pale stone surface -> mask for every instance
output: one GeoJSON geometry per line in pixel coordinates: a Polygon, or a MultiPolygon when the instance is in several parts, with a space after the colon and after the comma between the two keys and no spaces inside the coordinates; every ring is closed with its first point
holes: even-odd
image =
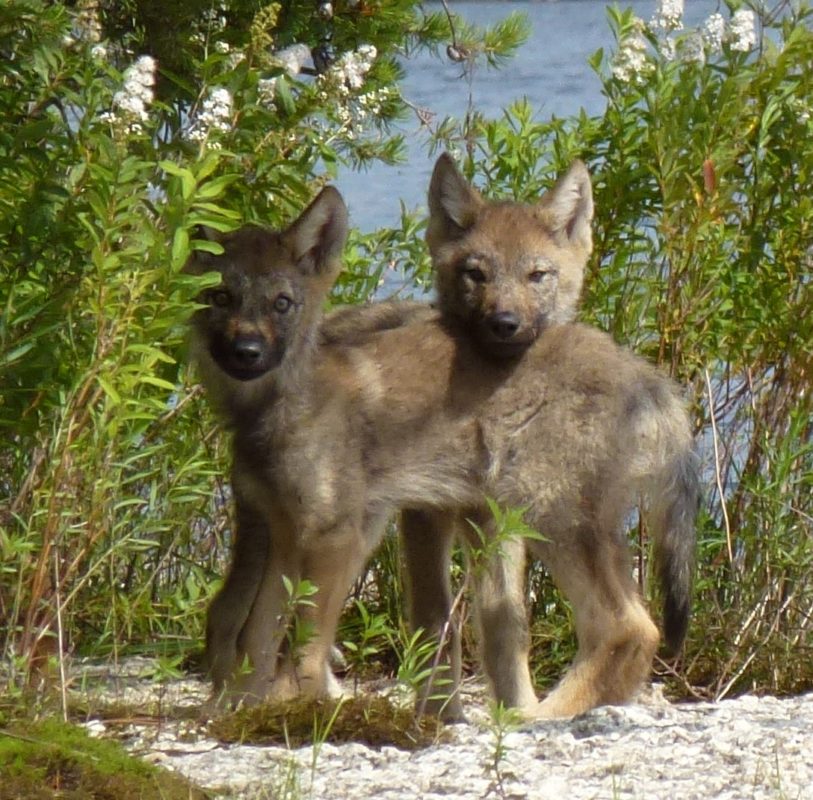
{"type": "MultiPolygon", "coordinates": [[[[203,725],[196,721],[131,724],[120,734],[131,751],[181,773],[203,786],[221,791],[225,797],[253,800],[264,798],[312,798],[316,800],[406,800],[470,800],[487,797],[538,800],[709,800],[789,800],[813,797],[813,694],[783,699],[748,696],[722,702],[672,705],[656,699],[629,706],[600,708],[570,721],[538,722],[507,733],[504,740],[505,754],[495,763],[496,734],[484,708],[482,691],[476,688],[464,699],[470,723],[451,727],[451,741],[411,753],[388,747],[377,750],[356,743],[295,749],[221,744],[206,737],[203,725]]],[[[194,680],[173,681],[162,686],[138,677],[139,668],[131,663],[131,675],[119,678],[104,697],[139,704],[155,713],[157,707],[197,706],[206,698],[206,685],[194,680]]],[[[102,727],[95,721],[88,724],[98,736],[102,727]]]]}

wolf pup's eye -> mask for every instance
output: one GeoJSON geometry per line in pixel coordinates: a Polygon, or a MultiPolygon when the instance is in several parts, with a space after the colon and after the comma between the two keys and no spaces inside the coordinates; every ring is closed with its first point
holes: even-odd
{"type": "Polygon", "coordinates": [[[284,313],[288,311],[291,306],[293,301],[285,295],[280,294],[274,301],[273,307],[276,312],[280,313],[284,313]]]}
{"type": "Polygon", "coordinates": [[[208,299],[211,305],[222,308],[228,306],[231,300],[229,292],[223,289],[214,289],[209,292],[208,299]]]}
{"type": "Polygon", "coordinates": [[[540,283],[550,272],[546,270],[535,270],[529,274],[528,279],[531,283],[540,283]]]}

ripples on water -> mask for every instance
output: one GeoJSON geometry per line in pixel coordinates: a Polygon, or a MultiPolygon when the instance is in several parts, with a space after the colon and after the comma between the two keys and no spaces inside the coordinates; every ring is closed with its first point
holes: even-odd
{"type": "MultiPolygon", "coordinates": [[[[477,25],[490,25],[516,10],[527,15],[531,28],[528,40],[501,70],[478,68],[471,84],[460,78],[460,66],[422,52],[404,63],[406,77],[402,84],[402,93],[409,102],[433,112],[439,120],[447,116],[463,117],[467,108],[470,87],[475,107],[490,117],[500,116],[501,110],[525,95],[540,118],[572,116],[583,108],[590,114],[601,113],[604,103],[599,80],[586,61],[600,47],[609,49],[613,43],[606,16],[607,3],[603,0],[560,0],[556,2],[463,2],[452,0],[449,4],[454,12],[477,25]]],[[[376,165],[365,172],[342,171],[336,183],[349,204],[352,224],[365,232],[398,223],[401,199],[408,209],[425,209],[425,195],[434,161],[427,153],[426,138],[414,116],[400,126],[408,144],[408,162],[397,166],[376,165]]],[[[685,18],[687,25],[697,24],[718,8],[718,0],[687,0],[685,18]]],[[[655,0],[640,0],[619,5],[633,7],[639,17],[650,19],[656,6],[655,0]]]]}

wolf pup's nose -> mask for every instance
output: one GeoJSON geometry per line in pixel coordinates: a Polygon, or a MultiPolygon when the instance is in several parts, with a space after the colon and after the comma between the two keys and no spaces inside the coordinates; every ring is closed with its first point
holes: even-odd
{"type": "Polygon", "coordinates": [[[250,367],[259,362],[263,355],[263,342],[257,337],[240,337],[234,341],[233,348],[233,352],[235,360],[245,367],[250,367]]]}
{"type": "Polygon", "coordinates": [[[500,339],[507,340],[514,336],[520,325],[520,321],[518,316],[512,312],[500,312],[493,315],[489,320],[489,326],[493,334],[500,339]]]}

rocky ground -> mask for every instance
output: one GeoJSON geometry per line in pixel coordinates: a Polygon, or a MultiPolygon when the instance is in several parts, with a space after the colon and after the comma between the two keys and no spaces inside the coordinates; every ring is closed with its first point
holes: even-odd
{"type": "Polygon", "coordinates": [[[721,702],[671,705],[654,695],[640,704],[599,709],[572,720],[500,728],[487,713],[483,692],[474,686],[465,700],[470,723],[448,727],[449,740],[410,753],[387,746],[375,749],[356,743],[298,748],[222,744],[209,736],[200,719],[176,720],[178,707],[197,708],[206,697],[206,684],[191,679],[158,684],[143,677],[147,664],[136,661],[103,689],[103,699],[151,710],[143,719],[87,723],[98,734],[115,732],[135,754],[176,771],[226,797],[243,799],[392,800],[406,798],[468,800],[485,797],[572,800],[631,798],[697,800],[713,798],[787,800],[813,798],[813,695],[782,699],[748,696],[721,702]],[[176,708],[175,714],[161,714],[161,709],[176,708]]]}

